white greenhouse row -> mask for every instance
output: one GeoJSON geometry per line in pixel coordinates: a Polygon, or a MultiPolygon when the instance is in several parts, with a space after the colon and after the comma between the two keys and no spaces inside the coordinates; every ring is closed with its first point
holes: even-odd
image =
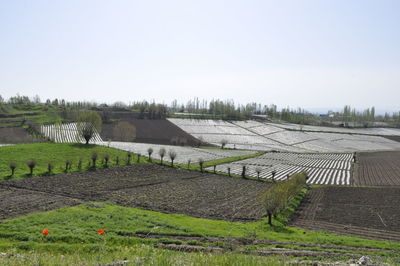
{"type": "Polygon", "coordinates": [[[306,127],[311,131],[307,131],[302,127],[298,125],[265,123],[254,121],[235,121],[231,122],[219,120],[176,119],[171,117],[170,121],[185,131],[197,138],[201,138],[206,142],[217,145],[224,139],[228,141],[227,147],[232,148],[240,148],[266,151],[271,150],[298,152],[345,152],[362,151],[395,150],[400,149],[400,143],[380,136],[372,135],[379,132],[385,135],[392,132],[393,135],[400,134],[400,130],[392,129],[351,129],[316,127],[306,127]],[[330,130],[336,132],[328,132],[328,128],[330,130]],[[319,132],[316,131],[321,128],[319,132]]]}
{"type": "MultiPolygon", "coordinates": [[[[278,153],[267,153],[258,157],[243,160],[217,166],[216,171],[225,173],[229,173],[240,175],[242,174],[243,166],[245,166],[247,176],[258,177],[262,179],[272,179],[275,171],[274,180],[283,180],[296,173],[303,172],[307,172],[309,177],[307,183],[311,184],[332,185],[351,185],[351,166],[353,159],[353,153],[329,154],[319,153],[309,154],[287,153],[278,153]]],[[[206,169],[212,171],[212,167],[206,169]]]]}
{"type": "MultiPolygon", "coordinates": [[[[85,139],[81,136],[80,136],[78,132],[77,123],[67,123],[63,124],[41,125],[41,132],[44,136],[52,141],[59,143],[71,143],[75,142],[84,143],[85,139]]],[[[97,131],[96,131],[94,135],[90,141],[92,143],[102,142],[103,141],[101,137],[97,131]]]]}

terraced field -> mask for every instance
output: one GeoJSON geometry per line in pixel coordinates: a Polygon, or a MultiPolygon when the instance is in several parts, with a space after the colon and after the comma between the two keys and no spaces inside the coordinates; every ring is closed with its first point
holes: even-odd
{"type": "MultiPolygon", "coordinates": [[[[77,123],[68,123],[64,124],[59,124],[45,125],[41,126],[41,133],[47,138],[54,142],[61,143],[85,143],[85,139],[78,134],[77,123]]],[[[90,141],[92,143],[99,142],[103,141],[100,136],[98,132],[96,132],[93,137],[90,141]]]]}
{"type": "Polygon", "coordinates": [[[267,151],[271,150],[275,150],[291,152],[347,152],[362,151],[393,150],[400,149],[400,143],[381,136],[375,136],[380,133],[384,136],[395,135],[400,135],[400,130],[394,129],[352,129],[312,127],[288,124],[265,123],[254,121],[233,121],[233,122],[213,120],[177,119],[168,119],[173,123],[190,134],[197,138],[201,138],[207,142],[216,145],[220,145],[220,141],[225,138],[228,142],[227,147],[242,149],[263,150],[267,151]]]}
{"type": "MultiPolygon", "coordinates": [[[[215,169],[219,172],[228,173],[228,167],[232,174],[240,175],[242,172],[242,167],[246,165],[246,175],[254,177],[258,177],[257,169],[260,169],[259,177],[263,179],[273,179],[272,172],[275,172],[274,180],[283,180],[292,174],[304,171],[308,173],[309,178],[306,182],[310,184],[327,185],[351,185],[351,170],[353,158],[353,154],[349,153],[332,153],[328,154],[318,153],[301,154],[295,153],[278,153],[267,153],[258,157],[252,158],[231,163],[218,165],[215,169]]],[[[212,170],[212,167],[206,170],[212,170]]]]}
{"type": "Polygon", "coordinates": [[[109,142],[105,143],[102,143],[102,145],[106,145],[110,147],[132,152],[138,154],[140,154],[147,157],[148,155],[147,149],[151,148],[153,149],[153,153],[150,158],[156,159],[160,159],[159,150],[163,147],[166,151],[164,161],[171,161],[168,155],[169,151],[176,151],[177,156],[174,162],[182,164],[186,164],[189,159],[190,159],[192,163],[197,163],[200,158],[205,161],[209,161],[226,158],[252,154],[257,153],[254,151],[239,150],[217,149],[202,149],[190,147],[186,147],[169,145],[163,145],[142,143],[126,142],[109,142]]]}

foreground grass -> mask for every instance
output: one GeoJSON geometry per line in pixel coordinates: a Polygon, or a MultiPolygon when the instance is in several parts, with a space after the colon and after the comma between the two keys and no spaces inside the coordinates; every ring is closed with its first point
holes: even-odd
{"type": "MultiPolygon", "coordinates": [[[[54,165],[53,174],[61,173],[65,172],[65,166],[66,160],[71,160],[72,164],[71,169],[67,172],[72,172],[82,170],[88,170],[93,166],[89,166],[91,156],[94,151],[98,151],[98,158],[96,164],[98,168],[103,167],[102,161],[105,154],[110,154],[110,159],[109,166],[115,166],[116,162],[115,161],[118,155],[121,165],[126,164],[127,156],[127,152],[102,146],[66,143],[35,143],[31,144],[22,144],[0,147],[0,179],[10,179],[11,171],[9,167],[9,162],[15,162],[17,166],[15,170],[14,178],[20,178],[29,176],[29,169],[25,162],[32,159],[36,161],[37,165],[34,169],[33,176],[39,176],[48,174],[47,166],[49,162],[54,165]],[[82,159],[82,168],[78,169],[78,162],[81,157],[82,159]]],[[[136,163],[136,158],[132,157],[132,163],[136,163]]],[[[146,162],[145,158],[141,158],[141,163],[146,162]]]]}
{"type": "MultiPolygon", "coordinates": [[[[196,254],[187,254],[155,248],[153,245],[160,243],[214,245],[216,244],[202,243],[174,239],[170,236],[198,236],[285,241],[322,245],[322,244],[382,249],[378,252],[370,253],[389,259],[393,257],[399,257],[400,253],[393,253],[384,249],[400,250],[400,244],[382,241],[376,241],[317,232],[311,232],[296,228],[286,227],[277,220],[272,228],[263,221],[246,223],[196,218],[177,214],[167,214],[119,206],[108,203],[96,203],[90,202],[81,205],[43,213],[34,214],[19,218],[5,221],[0,226],[0,252],[13,255],[0,255],[0,264],[14,263],[24,265],[23,260],[46,265],[57,264],[88,264],[107,263],[124,259],[142,264],[209,264],[227,265],[232,264],[250,265],[265,264],[278,265],[284,262],[280,257],[267,258],[253,255],[253,256],[232,252],[217,254],[200,253],[196,254]],[[166,236],[159,238],[139,238],[135,234],[158,234],[166,236]],[[50,234],[45,237],[40,234],[44,228],[48,228],[50,234]],[[97,232],[101,228],[105,229],[106,233],[99,236],[97,232]]],[[[225,243],[217,243],[219,247],[225,243]]],[[[341,252],[338,250],[332,252],[341,252]]]]}

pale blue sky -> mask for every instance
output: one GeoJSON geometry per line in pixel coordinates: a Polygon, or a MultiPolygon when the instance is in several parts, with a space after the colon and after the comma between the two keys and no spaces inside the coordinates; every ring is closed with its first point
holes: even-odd
{"type": "Polygon", "coordinates": [[[254,102],[304,108],[341,107],[347,104],[360,108],[374,105],[381,110],[400,110],[400,1],[335,0],[251,1],[109,1],[89,0],[10,1],[0,0],[0,95],[7,98],[18,93],[30,96],[37,94],[43,99],[56,97],[71,100],[94,100],[101,102],[152,100],[169,103],[174,99],[183,102],[196,96],[202,99],[232,99],[239,103],[254,102]]]}

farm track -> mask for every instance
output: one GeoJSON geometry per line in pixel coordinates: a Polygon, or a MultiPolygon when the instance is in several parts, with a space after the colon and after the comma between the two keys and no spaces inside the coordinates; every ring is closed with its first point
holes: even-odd
{"type": "Polygon", "coordinates": [[[236,221],[250,221],[259,219],[264,215],[264,211],[257,199],[257,195],[270,185],[265,182],[260,182],[184,170],[152,164],[140,164],[104,169],[99,169],[95,171],[73,173],[5,181],[0,181],[0,219],[12,218],[34,212],[79,204],[86,201],[109,201],[120,205],[170,213],[180,213],[198,217],[236,221]]]}
{"type": "Polygon", "coordinates": [[[167,234],[159,234],[150,232],[145,234],[143,233],[133,233],[121,232],[117,235],[128,237],[160,239],[164,238],[173,239],[184,241],[192,241],[194,240],[203,243],[214,243],[216,244],[221,242],[236,245],[246,246],[251,245],[287,245],[296,246],[302,248],[310,248],[331,249],[361,252],[373,252],[388,251],[394,253],[400,254],[400,250],[386,249],[369,248],[359,247],[355,247],[340,245],[315,244],[313,243],[304,243],[289,241],[265,240],[259,240],[247,238],[234,238],[218,237],[196,236],[185,235],[167,234]]]}

